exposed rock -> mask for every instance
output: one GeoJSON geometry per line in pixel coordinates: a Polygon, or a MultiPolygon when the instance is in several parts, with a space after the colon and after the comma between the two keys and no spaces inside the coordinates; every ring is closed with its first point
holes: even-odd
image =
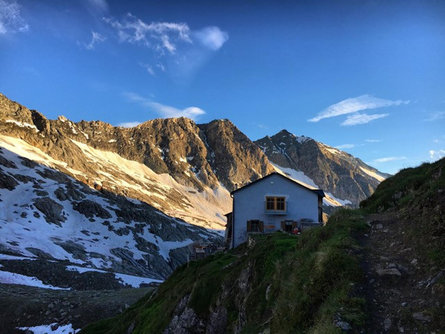
{"type": "Polygon", "coordinates": [[[164,334],[187,334],[191,332],[196,333],[205,333],[205,326],[202,321],[191,308],[187,307],[188,302],[190,298],[190,295],[186,295],[181,299],[176,308],[174,312],[174,315],[168,327],[165,329],[164,334]]]}
{"type": "Polygon", "coordinates": [[[20,157],[22,165],[23,165],[29,168],[34,168],[39,165],[35,162],[29,159],[24,157],[20,157]]]}
{"type": "Polygon", "coordinates": [[[376,270],[376,271],[379,276],[396,277],[401,277],[401,275],[400,271],[396,268],[388,268],[384,269],[380,269],[376,270]]]}
{"type": "Polygon", "coordinates": [[[344,331],[348,331],[352,329],[352,328],[348,322],[340,320],[339,320],[335,322],[335,325],[339,328],[344,331]]]}
{"type": "Polygon", "coordinates": [[[389,331],[390,327],[391,329],[392,322],[390,318],[387,318],[384,320],[383,327],[385,331],[389,331]]]}
{"type": "MultiPolygon", "coordinates": [[[[12,168],[16,169],[17,167],[14,162],[11,161],[5,158],[1,155],[0,156],[0,165],[1,165],[7,168],[12,168]]],[[[1,150],[0,152],[2,152],[1,150]]]]}
{"type": "Polygon", "coordinates": [[[62,213],[63,206],[55,201],[48,197],[41,197],[34,199],[33,204],[39,211],[43,213],[46,221],[50,223],[54,223],[60,225],[60,223],[66,220],[62,213]]]}
{"type": "Polygon", "coordinates": [[[11,176],[5,173],[0,169],[0,189],[2,188],[10,190],[16,189],[15,188],[18,184],[18,182],[11,176]]]}
{"type": "Polygon", "coordinates": [[[423,322],[429,322],[431,321],[431,317],[423,312],[415,312],[417,313],[413,313],[412,315],[414,319],[423,322]]]}
{"type": "Polygon", "coordinates": [[[84,200],[80,202],[74,202],[73,207],[73,209],[79,212],[89,218],[91,218],[95,216],[102,218],[107,219],[112,217],[110,213],[97,203],[90,200],[84,200]]]}

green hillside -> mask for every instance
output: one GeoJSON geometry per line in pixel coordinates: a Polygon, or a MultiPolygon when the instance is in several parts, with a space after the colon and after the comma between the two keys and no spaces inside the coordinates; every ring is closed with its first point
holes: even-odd
{"type": "Polygon", "coordinates": [[[258,236],[253,239],[250,246],[244,245],[227,253],[215,255],[179,268],[165,283],[161,285],[157,294],[145,297],[118,317],[93,324],[84,329],[81,333],[126,333],[129,328],[134,328],[133,333],[162,333],[169,325],[174,315],[189,314],[190,332],[205,332],[205,329],[216,325],[212,332],[218,333],[233,332],[237,328],[243,333],[256,333],[269,329],[271,333],[285,332],[334,333],[342,331],[335,324],[341,325],[343,321],[355,326],[361,326],[364,321],[364,299],[355,297],[355,286],[362,278],[357,255],[358,247],[353,235],[366,229],[362,216],[357,211],[343,210],[332,217],[328,226],[310,230],[297,237],[282,233],[258,236]]]}
{"type": "MultiPolygon", "coordinates": [[[[377,330],[382,331],[385,325],[382,318],[375,315],[367,292],[379,291],[392,292],[396,286],[384,277],[377,277],[374,269],[364,266],[366,260],[376,258],[384,266],[387,259],[379,255],[380,250],[403,249],[399,254],[407,250],[416,254],[418,270],[412,265],[404,285],[433,281],[430,277],[440,277],[440,269],[444,264],[443,252],[444,246],[445,158],[438,162],[404,170],[380,184],[375,193],[368,199],[362,202],[359,210],[339,210],[331,216],[326,226],[311,229],[298,236],[279,233],[253,236],[248,243],[226,253],[217,254],[200,261],[191,262],[176,270],[170,278],[158,288],[157,293],[146,296],[119,316],[92,324],[85,328],[82,333],[286,333],[341,333],[342,329],[354,333],[377,330]],[[369,280],[372,276],[377,278],[378,287],[369,280]],[[381,249],[370,248],[374,241],[381,249]],[[376,225],[388,226],[388,231],[376,225]]],[[[393,319],[398,319],[414,330],[440,327],[444,319],[440,310],[441,306],[433,305],[423,313],[434,320],[418,320],[417,308],[426,305],[420,300],[424,290],[419,290],[415,301],[400,315],[400,301],[393,302],[393,319]]],[[[434,296],[443,294],[444,278],[434,279],[434,296]]],[[[400,255],[397,259],[404,263],[413,259],[400,255]]],[[[427,285],[425,289],[431,294],[431,286],[427,285]]]]}
{"type": "Polygon", "coordinates": [[[431,266],[435,265],[441,267],[445,266],[445,258],[444,254],[445,246],[445,158],[433,163],[425,163],[418,167],[405,169],[380,184],[373,195],[361,203],[361,207],[370,213],[391,212],[404,221],[404,244],[410,244],[421,254],[423,259],[430,262],[431,266]]]}

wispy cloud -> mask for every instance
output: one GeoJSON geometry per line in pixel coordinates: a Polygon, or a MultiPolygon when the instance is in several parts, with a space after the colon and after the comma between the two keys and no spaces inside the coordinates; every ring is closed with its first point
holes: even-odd
{"type": "Polygon", "coordinates": [[[428,118],[425,119],[425,121],[434,121],[438,120],[445,119],[445,111],[440,111],[442,112],[435,112],[430,114],[428,118]]]}
{"type": "Polygon", "coordinates": [[[256,124],[258,128],[263,129],[269,129],[269,127],[263,124],[259,123],[257,124],[256,124]]]}
{"type": "Polygon", "coordinates": [[[334,148],[336,148],[341,150],[346,149],[350,149],[355,147],[355,144],[341,144],[343,145],[339,145],[334,148]]]}
{"type": "Polygon", "coordinates": [[[25,21],[22,16],[21,11],[21,7],[16,1],[12,1],[0,0],[0,35],[4,35],[8,33],[25,32],[29,30],[29,25],[25,21]]]}
{"type": "Polygon", "coordinates": [[[139,65],[145,69],[150,75],[154,76],[156,75],[155,72],[154,68],[150,65],[148,64],[140,63],[139,65]]]}
{"type": "Polygon", "coordinates": [[[106,37],[97,32],[93,31],[91,31],[91,35],[92,35],[91,39],[89,43],[84,45],[87,50],[93,50],[97,44],[105,41],[106,39],[106,37]]]}
{"type": "Polygon", "coordinates": [[[431,150],[429,151],[430,159],[434,161],[442,158],[445,157],[445,149],[442,149],[438,150],[431,150]]]}
{"type": "Polygon", "coordinates": [[[406,160],[407,158],[404,156],[390,156],[392,157],[387,157],[379,158],[374,160],[374,163],[384,163],[394,161],[406,160]]]}
{"type": "Polygon", "coordinates": [[[151,75],[161,72],[167,72],[175,79],[180,82],[186,82],[190,80],[201,66],[206,63],[215,52],[222,48],[229,38],[229,34],[216,26],[210,26],[202,28],[198,30],[192,30],[187,23],[175,22],[146,22],[132,14],[129,13],[121,19],[117,19],[113,17],[106,17],[103,19],[108,25],[112,27],[118,39],[122,43],[128,43],[148,48],[153,52],[156,59],[156,65],[150,64],[151,71],[147,67],[147,72],[151,75]]]}
{"type": "Polygon", "coordinates": [[[388,113],[384,114],[376,114],[356,113],[358,114],[348,115],[346,119],[346,120],[341,123],[342,126],[350,126],[362,124],[366,124],[372,121],[377,119],[386,117],[389,115],[388,113]]]}
{"type": "Polygon", "coordinates": [[[129,92],[125,92],[123,95],[131,102],[137,103],[142,106],[150,109],[155,112],[163,118],[167,118],[186,117],[195,120],[199,116],[205,114],[205,111],[198,107],[193,106],[182,109],[177,108],[159,103],[146,98],[139,95],[135,93],[129,92]]]}
{"type": "Polygon", "coordinates": [[[108,12],[109,7],[107,1],[105,0],[87,0],[87,4],[89,7],[89,8],[98,13],[104,13],[108,12]]]}
{"type": "MultiPolygon", "coordinates": [[[[317,122],[321,120],[326,118],[330,118],[343,115],[355,113],[360,111],[379,108],[384,107],[401,105],[402,104],[408,104],[410,101],[396,100],[390,100],[374,97],[370,95],[362,95],[360,96],[346,99],[339,102],[328,107],[319,113],[314,117],[308,120],[310,122],[317,122]]],[[[343,124],[346,125],[353,125],[351,124],[343,124]]],[[[356,123],[359,124],[365,124],[363,123],[356,123]]]]}
{"type": "Polygon", "coordinates": [[[155,22],[147,23],[138,18],[130,13],[128,13],[121,21],[110,17],[104,18],[104,21],[117,31],[118,37],[121,42],[127,42],[135,44],[141,44],[159,51],[174,54],[177,48],[177,43],[193,43],[190,36],[191,32],[189,26],[185,23],[163,22],[155,22]]]}
{"type": "Polygon", "coordinates": [[[380,139],[365,139],[365,142],[370,143],[377,143],[383,141],[380,139]]]}
{"type": "Polygon", "coordinates": [[[124,122],[117,125],[117,126],[122,127],[129,128],[134,127],[142,123],[137,121],[133,121],[131,122],[124,122]]]}

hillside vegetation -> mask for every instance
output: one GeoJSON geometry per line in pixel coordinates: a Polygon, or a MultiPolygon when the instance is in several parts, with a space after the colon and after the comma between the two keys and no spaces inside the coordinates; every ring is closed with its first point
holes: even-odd
{"type": "Polygon", "coordinates": [[[310,230],[297,237],[282,233],[257,236],[247,244],[229,252],[215,255],[200,261],[190,263],[180,268],[161,286],[156,294],[145,297],[118,317],[93,324],[84,329],[81,333],[161,333],[167,328],[167,333],[221,333],[230,332],[255,333],[269,329],[271,333],[290,332],[334,333],[346,323],[359,327],[364,324],[364,299],[355,297],[355,286],[363,279],[357,254],[358,245],[352,235],[367,229],[359,211],[342,210],[331,218],[328,226],[310,230]]]}
{"type": "Polygon", "coordinates": [[[441,328],[444,319],[440,300],[445,291],[443,273],[445,176],[444,172],[445,158],[438,162],[404,170],[383,182],[372,196],[361,204],[361,210],[340,209],[331,216],[326,226],[305,231],[302,235],[296,236],[280,233],[253,236],[248,243],[226,253],[217,254],[200,261],[192,262],[177,269],[169,279],[159,287],[157,292],[146,296],[119,316],[89,325],[81,333],[301,333],[382,332],[394,329],[421,332],[441,328]]]}
{"type": "Polygon", "coordinates": [[[445,158],[433,163],[425,163],[418,167],[405,169],[380,184],[373,195],[361,203],[361,207],[370,213],[377,213],[388,212],[396,214],[398,218],[403,220],[404,231],[403,236],[405,244],[411,244],[422,256],[429,265],[443,267],[445,266],[445,258],[443,254],[445,246],[445,158]]]}

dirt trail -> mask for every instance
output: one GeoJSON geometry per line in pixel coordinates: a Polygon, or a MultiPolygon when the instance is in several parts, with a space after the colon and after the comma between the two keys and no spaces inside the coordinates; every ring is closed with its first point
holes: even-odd
{"type": "Polygon", "coordinates": [[[365,250],[363,267],[365,271],[367,283],[364,288],[368,301],[370,317],[366,333],[445,333],[444,312],[444,296],[443,291],[439,291],[442,285],[436,283],[444,278],[445,272],[439,268],[428,268],[416,252],[412,245],[406,243],[405,233],[408,222],[399,220],[396,216],[388,214],[370,215],[367,220],[371,228],[369,234],[365,236],[364,243],[365,250]]]}

